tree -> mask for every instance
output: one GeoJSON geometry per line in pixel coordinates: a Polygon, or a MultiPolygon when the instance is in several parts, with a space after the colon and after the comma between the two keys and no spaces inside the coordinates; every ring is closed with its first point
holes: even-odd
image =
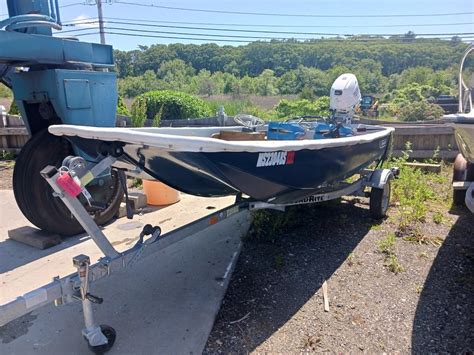
{"type": "Polygon", "coordinates": [[[259,95],[266,96],[274,95],[278,93],[278,88],[277,90],[276,84],[277,80],[274,74],[273,70],[267,69],[265,69],[257,78],[256,84],[256,88],[259,95]]]}
{"type": "Polygon", "coordinates": [[[181,91],[185,91],[187,85],[189,85],[191,76],[193,76],[195,72],[194,68],[180,59],[174,59],[172,60],[163,62],[160,66],[157,72],[157,77],[163,81],[165,87],[171,89],[181,91]]]}
{"type": "Polygon", "coordinates": [[[126,97],[132,98],[142,94],[148,91],[159,89],[161,85],[153,71],[147,70],[142,76],[134,77],[127,77],[123,79],[119,79],[118,84],[118,91],[121,96],[126,97]]]}
{"type": "Polygon", "coordinates": [[[197,88],[197,94],[210,96],[215,93],[216,88],[211,78],[211,73],[207,70],[201,70],[195,78],[194,77],[195,84],[197,88]]]}

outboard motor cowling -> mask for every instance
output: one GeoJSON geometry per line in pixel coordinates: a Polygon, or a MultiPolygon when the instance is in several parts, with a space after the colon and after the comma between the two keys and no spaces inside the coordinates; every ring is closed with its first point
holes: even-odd
{"type": "Polygon", "coordinates": [[[335,119],[340,120],[347,124],[349,123],[357,107],[360,103],[361,95],[357,79],[355,75],[350,73],[346,73],[339,76],[334,82],[330,91],[330,109],[335,119]]]}

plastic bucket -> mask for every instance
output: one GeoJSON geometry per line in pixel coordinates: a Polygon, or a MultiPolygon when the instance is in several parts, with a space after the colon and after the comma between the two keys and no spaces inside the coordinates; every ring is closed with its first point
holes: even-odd
{"type": "Polygon", "coordinates": [[[163,205],[167,205],[175,203],[180,200],[180,195],[178,191],[166,185],[159,181],[151,180],[143,180],[143,188],[144,192],[147,197],[147,203],[151,205],[156,205],[158,206],[163,205]]]}

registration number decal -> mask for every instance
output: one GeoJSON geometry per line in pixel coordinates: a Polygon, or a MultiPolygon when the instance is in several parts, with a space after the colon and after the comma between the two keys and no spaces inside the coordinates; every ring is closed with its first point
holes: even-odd
{"type": "Polygon", "coordinates": [[[265,167],[274,166],[289,165],[294,163],[295,155],[295,151],[278,151],[276,152],[271,152],[259,153],[257,161],[256,167],[265,167]]]}

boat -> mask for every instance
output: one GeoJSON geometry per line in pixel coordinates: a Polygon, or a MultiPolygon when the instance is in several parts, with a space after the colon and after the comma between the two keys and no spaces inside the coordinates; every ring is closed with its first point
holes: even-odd
{"type": "Polygon", "coordinates": [[[50,133],[66,137],[77,147],[91,157],[98,158],[104,149],[104,142],[112,142],[123,149],[123,154],[118,157],[119,161],[116,165],[139,177],[156,179],[178,190],[189,194],[206,197],[245,194],[256,200],[282,204],[299,200],[346,179],[372,164],[386,158],[393,128],[361,125],[352,125],[356,135],[346,137],[321,139],[283,140],[264,140],[268,125],[260,126],[253,132],[246,132],[246,127],[163,128],[105,128],[65,125],[54,125],[49,128],[50,133]],[[247,140],[224,140],[219,137],[228,134],[247,140]],[[255,140],[254,135],[258,135],[263,139],[255,140]]]}
{"type": "Polygon", "coordinates": [[[463,74],[464,64],[467,57],[470,53],[474,51],[474,44],[470,44],[466,49],[461,59],[458,77],[458,112],[453,114],[445,115],[443,117],[446,121],[450,122],[454,129],[456,142],[461,153],[465,160],[471,164],[474,164],[474,113],[472,101],[472,90],[464,81],[463,74]]]}
{"type": "Polygon", "coordinates": [[[458,82],[459,90],[458,113],[443,116],[444,119],[449,122],[454,129],[454,134],[456,142],[460,152],[455,159],[453,166],[453,204],[458,205],[464,204],[474,214],[474,111],[472,101],[472,89],[464,82],[463,75],[463,69],[466,58],[470,53],[474,51],[474,46],[472,43],[465,51],[462,57],[459,71],[458,82]]]}
{"type": "Polygon", "coordinates": [[[464,158],[470,164],[474,164],[474,110],[469,113],[465,114],[460,114],[448,115],[454,118],[453,122],[451,124],[454,128],[454,136],[456,140],[459,150],[464,158]]]}
{"type": "Polygon", "coordinates": [[[209,197],[244,194],[254,200],[276,204],[291,203],[321,192],[330,191],[346,179],[360,172],[374,163],[379,163],[387,157],[393,128],[350,123],[351,117],[360,101],[360,93],[356,76],[348,73],[340,76],[333,84],[330,95],[330,108],[333,114],[324,120],[319,117],[300,117],[282,122],[266,122],[253,116],[239,115],[234,118],[238,126],[222,127],[202,127],[114,128],[65,125],[54,125],[49,127],[49,132],[58,136],[65,136],[77,148],[97,162],[105,152],[118,151],[116,166],[127,170],[128,174],[147,179],[156,179],[180,191],[193,195],[209,197]]]}

